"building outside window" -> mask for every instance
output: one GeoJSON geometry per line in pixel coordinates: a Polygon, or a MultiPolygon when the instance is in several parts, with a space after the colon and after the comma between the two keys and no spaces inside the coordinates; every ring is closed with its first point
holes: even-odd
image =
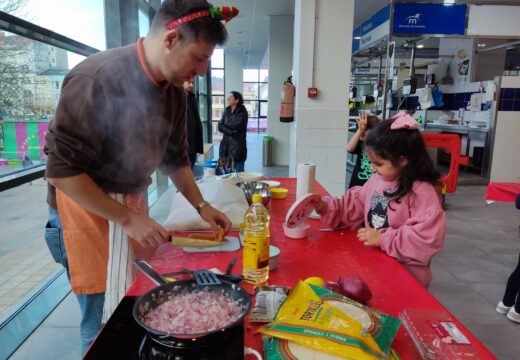
{"type": "Polygon", "coordinates": [[[195,88],[198,96],[199,113],[201,120],[203,128],[203,139],[204,143],[210,143],[212,136],[212,120],[209,113],[208,86],[208,77],[211,70],[208,69],[205,76],[196,76],[195,88]]]}
{"type": "Polygon", "coordinates": [[[249,114],[248,128],[248,132],[257,133],[267,133],[267,121],[268,99],[268,69],[243,69],[243,91],[244,105],[247,109],[249,114]]]}
{"type": "Polygon", "coordinates": [[[212,122],[212,131],[213,143],[221,141],[222,135],[218,130],[218,123],[221,119],[225,108],[227,105],[226,98],[225,100],[226,95],[224,92],[224,50],[221,48],[216,48],[211,58],[211,88],[212,110],[211,116],[212,122]]]}

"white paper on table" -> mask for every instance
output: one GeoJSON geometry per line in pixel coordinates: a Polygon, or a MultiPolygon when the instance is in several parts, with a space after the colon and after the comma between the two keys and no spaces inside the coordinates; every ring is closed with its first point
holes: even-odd
{"type": "MultiPolygon", "coordinates": [[[[238,229],[241,222],[243,221],[243,217],[248,207],[248,203],[243,190],[232,184],[222,181],[197,184],[200,190],[204,199],[214,207],[224,213],[232,222],[232,227],[238,229]]],[[[166,229],[176,231],[212,230],[210,225],[203,220],[195,209],[179,191],[173,198],[172,203],[167,219],[163,225],[166,229]]]]}

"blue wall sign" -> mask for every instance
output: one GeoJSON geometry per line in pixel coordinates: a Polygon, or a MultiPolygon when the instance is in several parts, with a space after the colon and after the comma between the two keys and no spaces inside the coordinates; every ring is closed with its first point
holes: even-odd
{"type": "Polygon", "coordinates": [[[388,5],[381,9],[374,15],[360,25],[361,29],[361,36],[362,36],[368,33],[376,28],[380,25],[389,20],[390,16],[390,5],[388,5]]]}
{"type": "Polygon", "coordinates": [[[352,47],[351,53],[355,53],[359,50],[360,44],[361,31],[361,27],[359,26],[353,30],[352,47]]]}
{"type": "Polygon", "coordinates": [[[353,54],[360,50],[364,49],[365,45],[364,46],[363,41],[366,45],[367,43],[371,44],[378,39],[367,38],[367,34],[371,33],[374,30],[389,20],[390,16],[390,5],[387,5],[367,20],[353,30],[353,38],[358,37],[362,39],[362,42],[358,39],[353,39],[352,46],[352,52],[353,54]]]}
{"type": "Polygon", "coordinates": [[[448,5],[437,3],[394,3],[393,28],[393,34],[428,34],[433,35],[437,34],[450,35],[465,35],[467,4],[453,5],[448,5]]]}

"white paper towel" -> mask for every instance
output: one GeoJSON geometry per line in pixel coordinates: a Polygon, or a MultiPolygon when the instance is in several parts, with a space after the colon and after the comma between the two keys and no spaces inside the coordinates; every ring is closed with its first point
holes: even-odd
{"type": "Polygon", "coordinates": [[[297,185],[296,192],[296,199],[298,200],[309,193],[313,193],[314,191],[315,176],[316,166],[315,164],[306,163],[298,164],[296,172],[297,185]]]}

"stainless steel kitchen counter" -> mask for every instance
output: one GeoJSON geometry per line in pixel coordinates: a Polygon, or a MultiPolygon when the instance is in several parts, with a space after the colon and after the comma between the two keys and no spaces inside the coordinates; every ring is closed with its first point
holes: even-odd
{"type": "Polygon", "coordinates": [[[438,124],[432,124],[430,123],[425,125],[424,131],[431,130],[438,130],[462,134],[467,134],[470,132],[478,132],[487,133],[489,129],[487,128],[483,128],[464,126],[460,125],[438,124]]]}

